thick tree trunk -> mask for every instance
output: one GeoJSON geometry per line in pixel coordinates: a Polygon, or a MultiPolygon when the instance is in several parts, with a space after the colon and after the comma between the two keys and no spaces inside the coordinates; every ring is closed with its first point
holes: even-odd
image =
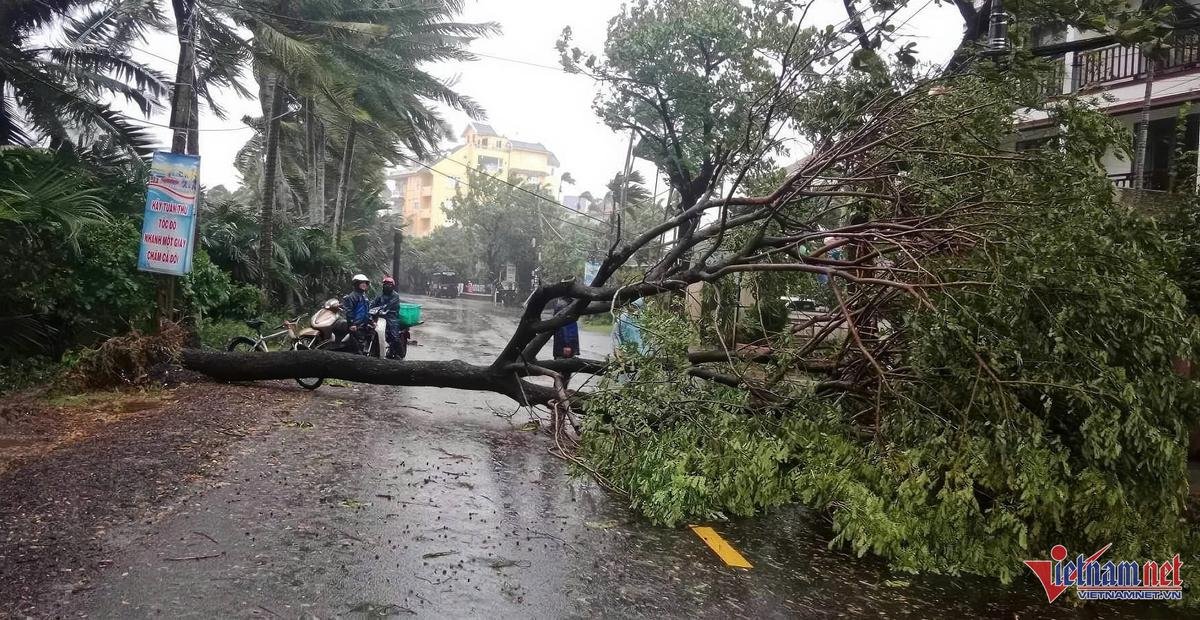
{"type": "Polygon", "coordinates": [[[0,145],[8,145],[13,143],[10,137],[15,137],[15,124],[14,120],[10,114],[8,104],[5,93],[6,81],[0,75],[0,145]]]}
{"type": "Polygon", "coordinates": [[[349,188],[350,178],[352,167],[357,127],[356,121],[351,120],[347,133],[344,152],[342,160],[335,206],[333,228],[335,242],[340,244],[345,209],[349,188]]]}
{"type": "Polygon", "coordinates": [[[191,91],[191,101],[189,111],[189,116],[187,134],[187,147],[186,152],[190,155],[199,155],[199,144],[198,121],[199,113],[199,97],[197,89],[195,87],[194,75],[193,80],[192,87],[188,89],[191,91]]]}
{"type": "Polygon", "coordinates": [[[262,207],[260,221],[259,267],[261,271],[261,282],[264,292],[269,295],[273,260],[273,236],[274,212],[277,190],[277,179],[280,123],[279,117],[282,113],[284,93],[278,76],[272,72],[268,78],[268,89],[270,104],[266,121],[265,153],[263,171],[262,207]]]}
{"type": "Polygon", "coordinates": [[[327,158],[326,151],[326,136],[324,123],[318,120],[315,127],[316,133],[316,159],[315,163],[316,171],[316,186],[317,205],[319,212],[319,220],[316,225],[325,225],[328,219],[327,212],[328,196],[326,190],[326,162],[327,158]]]}
{"type": "Polygon", "coordinates": [[[179,360],[184,367],[222,381],[282,380],[307,377],[320,377],[383,385],[440,387],[500,393],[523,405],[541,405],[557,398],[558,394],[554,388],[519,379],[519,368],[480,366],[460,361],[397,361],[326,351],[283,351],[267,353],[230,353],[184,349],[179,360]]]}
{"type": "MultiPolygon", "coordinates": [[[[176,23],[179,48],[176,77],[172,95],[169,123],[172,130],[172,153],[188,153],[188,143],[193,111],[195,71],[195,53],[194,20],[195,0],[173,0],[172,6],[176,23]]],[[[167,320],[174,320],[175,292],[175,276],[160,275],[158,279],[153,327],[156,331],[161,329],[167,320]]]]}
{"type": "Polygon", "coordinates": [[[169,123],[172,130],[172,153],[186,153],[189,134],[189,127],[194,90],[194,75],[195,57],[193,16],[195,7],[195,0],[173,0],[172,5],[176,22],[179,50],[175,83],[172,95],[170,119],[169,123]]]}
{"type": "Polygon", "coordinates": [[[315,104],[314,100],[310,97],[305,99],[306,153],[308,205],[307,219],[311,226],[322,226],[325,222],[324,198],[323,185],[321,179],[324,165],[323,156],[324,146],[321,122],[314,108],[315,104]]]}

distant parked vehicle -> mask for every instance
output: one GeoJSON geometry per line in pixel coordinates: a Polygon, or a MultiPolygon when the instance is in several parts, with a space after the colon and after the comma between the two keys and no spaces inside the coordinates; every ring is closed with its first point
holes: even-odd
{"type": "Polygon", "coordinates": [[[459,282],[457,276],[454,272],[447,271],[432,274],[430,281],[430,289],[429,294],[436,298],[457,298],[459,295],[459,282]]]}
{"type": "Polygon", "coordinates": [[[505,281],[499,283],[496,289],[496,303],[506,307],[513,307],[519,305],[520,300],[515,281],[505,281]]]}
{"type": "MultiPolygon", "coordinates": [[[[829,309],[814,299],[792,296],[786,296],[779,298],[787,304],[789,322],[792,326],[796,336],[802,338],[814,338],[825,329],[830,321],[825,319],[829,309]]],[[[845,325],[835,328],[832,343],[841,340],[846,334],[845,325]]]]}
{"type": "MultiPolygon", "coordinates": [[[[838,318],[838,312],[830,314],[830,309],[816,300],[800,297],[786,296],[780,298],[787,303],[789,322],[795,331],[796,336],[803,338],[815,338],[832,321],[838,318]]],[[[881,319],[875,327],[875,334],[880,338],[887,338],[892,334],[893,330],[891,323],[885,319],[881,319]]],[[[845,338],[848,334],[847,326],[843,323],[834,329],[829,344],[838,342],[845,338]]]]}
{"type": "Polygon", "coordinates": [[[826,312],[828,309],[821,305],[816,301],[811,299],[798,297],[781,297],[781,300],[786,302],[788,311],[791,312],[826,312]]]}

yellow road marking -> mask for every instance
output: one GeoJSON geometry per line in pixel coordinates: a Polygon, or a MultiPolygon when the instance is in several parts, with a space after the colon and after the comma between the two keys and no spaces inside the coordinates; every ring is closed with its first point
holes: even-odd
{"type": "Polygon", "coordinates": [[[729,566],[749,569],[753,567],[750,563],[711,527],[691,525],[691,530],[729,566]]]}

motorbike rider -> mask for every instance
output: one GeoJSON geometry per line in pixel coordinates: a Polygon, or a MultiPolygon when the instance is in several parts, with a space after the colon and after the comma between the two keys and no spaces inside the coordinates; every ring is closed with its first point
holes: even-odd
{"type": "Polygon", "coordinates": [[[360,353],[363,349],[364,343],[368,341],[371,336],[369,325],[369,311],[371,307],[371,301],[367,294],[369,287],[369,279],[363,274],[357,274],[352,277],[353,288],[352,292],[342,298],[342,307],[349,325],[350,334],[356,343],[360,353]]]}
{"type": "Polygon", "coordinates": [[[390,275],[382,279],[382,293],[371,302],[370,309],[374,309],[380,307],[384,308],[383,316],[386,322],[386,340],[389,346],[388,351],[388,358],[394,358],[398,353],[399,349],[397,345],[402,329],[399,319],[398,312],[399,304],[404,303],[395,290],[395,281],[390,275]]]}

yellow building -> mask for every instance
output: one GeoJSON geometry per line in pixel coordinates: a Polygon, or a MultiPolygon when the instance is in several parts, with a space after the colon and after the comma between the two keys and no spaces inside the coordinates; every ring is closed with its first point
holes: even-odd
{"type": "Polygon", "coordinates": [[[557,200],[558,194],[559,160],[543,144],[513,140],[499,134],[489,125],[482,123],[470,123],[462,135],[463,143],[454,147],[440,159],[422,166],[416,165],[390,176],[395,185],[393,210],[405,216],[409,236],[423,237],[447,223],[445,212],[456,192],[469,193],[470,189],[466,183],[470,170],[482,171],[505,180],[523,183],[535,183],[542,186],[557,200]]]}

